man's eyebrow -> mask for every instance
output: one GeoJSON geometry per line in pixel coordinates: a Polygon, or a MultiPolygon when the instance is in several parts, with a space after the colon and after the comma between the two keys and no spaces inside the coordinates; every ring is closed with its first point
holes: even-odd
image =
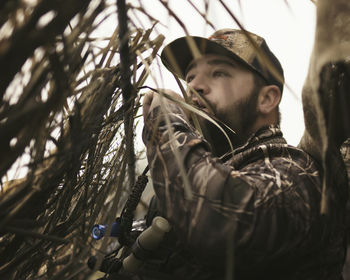
{"type": "MultiPolygon", "coordinates": [[[[207,64],[212,65],[218,65],[222,64],[227,65],[231,67],[237,68],[238,66],[238,65],[235,61],[226,59],[215,58],[208,61],[207,60],[207,64]]],[[[197,65],[196,61],[192,61],[187,67],[185,71],[185,76],[187,75],[190,70],[196,67],[197,67],[197,65]]]]}
{"type": "Polygon", "coordinates": [[[223,64],[236,68],[238,67],[238,64],[235,62],[231,60],[221,59],[213,59],[206,62],[210,65],[216,65],[223,64]]]}
{"type": "Polygon", "coordinates": [[[187,67],[185,71],[185,77],[187,75],[189,71],[197,66],[197,63],[194,61],[192,61],[187,67]]]}

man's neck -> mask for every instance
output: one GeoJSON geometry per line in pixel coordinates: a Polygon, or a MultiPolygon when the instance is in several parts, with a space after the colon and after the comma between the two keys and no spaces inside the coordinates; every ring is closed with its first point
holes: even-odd
{"type": "Polygon", "coordinates": [[[212,152],[215,156],[220,157],[232,151],[231,146],[234,149],[244,144],[248,139],[250,135],[243,135],[239,133],[234,133],[227,128],[223,128],[226,134],[226,135],[218,128],[212,124],[202,128],[205,139],[211,144],[212,152]]]}

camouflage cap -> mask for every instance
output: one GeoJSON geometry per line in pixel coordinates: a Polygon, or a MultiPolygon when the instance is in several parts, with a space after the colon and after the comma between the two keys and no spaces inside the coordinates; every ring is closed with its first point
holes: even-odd
{"type": "Polygon", "coordinates": [[[250,32],[234,29],[223,29],[217,31],[207,39],[202,37],[188,36],[179,38],[165,46],[161,54],[161,58],[163,63],[170,71],[185,80],[186,70],[189,64],[193,59],[205,54],[219,54],[233,59],[245,65],[251,70],[261,76],[267,83],[276,85],[283,91],[284,78],[283,69],[279,61],[269,48],[266,42],[262,37],[250,32]]]}

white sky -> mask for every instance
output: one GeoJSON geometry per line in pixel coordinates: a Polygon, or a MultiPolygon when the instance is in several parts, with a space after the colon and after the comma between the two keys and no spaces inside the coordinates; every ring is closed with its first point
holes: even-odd
{"type": "MultiPolygon", "coordinates": [[[[290,144],[297,145],[304,130],[304,126],[301,99],[301,91],[307,73],[309,60],[314,40],[315,18],[315,7],[311,0],[295,0],[291,1],[279,0],[228,0],[224,1],[246,29],[265,38],[270,48],[279,59],[284,69],[286,85],[281,104],[282,123],[281,124],[284,135],[290,144]]],[[[214,31],[210,26],[205,24],[202,18],[191,6],[186,0],[169,0],[168,3],[180,19],[184,22],[189,34],[206,37],[210,36],[214,31]]],[[[166,44],[177,38],[185,35],[184,29],[170,17],[159,1],[142,0],[141,2],[145,9],[164,24],[157,25],[156,31],[164,35],[166,44]]],[[[227,28],[238,28],[235,22],[224,9],[218,0],[210,0],[209,5],[208,19],[214,24],[216,29],[227,28]]],[[[175,81],[165,68],[161,68],[162,79],[157,78],[158,86],[164,88],[168,88],[179,91],[175,81]]],[[[191,0],[203,11],[203,0],[191,0]]],[[[159,65],[153,65],[153,74],[159,78],[159,65]]],[[[149,80],[146,84],[152,86],[156,86],[149,80]]],[[[139,1],[130,1],[135,4],[139,1]]]]}

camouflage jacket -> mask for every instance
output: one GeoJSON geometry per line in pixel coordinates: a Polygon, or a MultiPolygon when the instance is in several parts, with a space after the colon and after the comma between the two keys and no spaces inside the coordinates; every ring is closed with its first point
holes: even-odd
{"type": "Polygon", "coordinates": [[[260,130],[243,146],[235,150],[231,158],[225,162],[212,156],[209,145],[188,122],[182,110],[174,104],[168,104],[167,109],[156,108],[150,113],[146,121],[143,134],[155,192],[158,200],[158,211],[173,224],[173,233],[178,241],[172,248],[177,254],[183,256],[184,261],[173,262],[158,269],[180,279],[226,279],[227,275],[235,275],[234,279],[328,279],[342,279],[341,273],[345,255],[344,244],[344,218],[346,197],[332,196],[333,206],[327,217],[320,215],[321,187],[321,171],[318,165],[308,154],[297,148],[287,145],[279,128],[272,126],[260,130]],[[191,199],[185,189],[186,183],[191,189],[191,199]]]}

